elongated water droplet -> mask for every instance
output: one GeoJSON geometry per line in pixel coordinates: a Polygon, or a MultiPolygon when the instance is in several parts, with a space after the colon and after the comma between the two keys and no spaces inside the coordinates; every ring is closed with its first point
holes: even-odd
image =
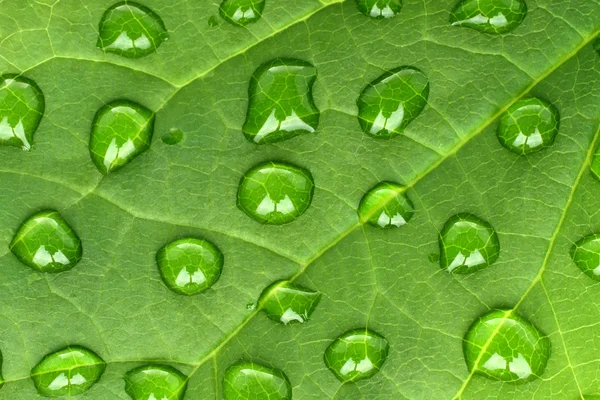
{"type": "Polygon", "coordinates": [[[357,0],[358,8],[360,12],[364,14],[373,18],[382,19],[388,19],[393,17],[398,14],[401,10],[403,5],[401,0],[357,0]]]}
{"type": "Polygon", "coordinates": [[[280,225],[294,221],[305,212],[311,203],[314,190],[314,183],[312,175],[308,170],[288,164],[276,162],[267,162],[258,165],[247,172],[242,179],[238,191],[237,203],[239,208],[256,221],[267,224],[280,225]]]}
{"type": "Polygon", "coordinates": [[[10,244],[10,250],[21,262],[38,271],[52,273],[65,271],[74,267],[82,259],[82,247],[80,239],[70,226],[57,211],[47,210],[33,215],[21,224],[10,244]]]}
{"type": "Polygon", "coordinates": [[[270,368],[259,364],[248,362],[242,362],[232,366],[226,371],[223,382],[223,395],[226,400],[292,400],[292,389],[288,378],[281,370],[270,368]]]}
{"type": "Polygon", "coordinates": [[[169,243],[157,252],[156,259],[162,279],[169,288],[178,293],[186,295],[193,295],[201,293],[211,287],[220,277],[224,261],[223,253],[214,245],[208,241],[192,238],[185,238],[169,243]]]}
{"type": "Polygon", "coordinates": [[[572,258],[575,263],[586,275],[595,280],[600,281],[600,234],[596,234],[594,235],[586,236],[574,244],[571,249],[570,252],[572,258]]]}
{"type": "Polygon", "coordinates": [[[311,291],[301,286],[282,280],[274,283],[266,288],[260,296],[259,303],[270,319],[285,324],[298,322],[303,323],[308,320],[320,301],[321,294],[318,292],[311,291]]]}
{"type": "Polygon", "coordinates": [[[550,341],[531,323],[510,310],[495,310],[482,316],[473,323],[466,334],[463,343],[463,347],[465,358],[469,371],[491,378],[504,381],[529,381],[541,376],[546,366],[550,353],[550,341]]]}
{"type": "Polygon", "coordinates": [[[134,400],[161,400],[165,399],[172,400],[183,400],[186,391],[188,378],[178,370],[172,367],[165,365],[150,364],[141,366],[130,371],[124,376],[126,393],[134,400]]]}
{"type": "Polygon", "coordinates": [[[558,110],[550,104],[537,98],[520,100],[513,104],[501,118],[497,132],[497,136],[501,144],[509,150],[517,154],[528,154],[549,146],[554,142],[558,132],[560,119],[558,110]]]}
{"type": "Polygon", "coordinates": [[[182,131],[181,130],[176,128],[172,128],[169,132],[163,135],[161,139],[165,144],[172,145],[178,144],[182,140],[184,135],[182,131]]]}
{"type": "Polygon", "coordinates": [[[243,129],[245,137],[250,141],[257,144],[262,144],[283,141],[302,134],[313,133],[317,128],[319,122],[320,112],[313,103],[312,88],[316,78],[316,69],[309,63],[304,61],[291,59],[276,59],[260,66],[252,76],[249,87],[249,102],[247,114],[243,129]]]}
{"type": "Polygon", "coordinates": [[[110,103],[103,107],[96,113],[93,123],[90,141],[90,152],[92,159],[98,170],[104,174],[118,169],[126,165],[136,157],[147,150],[150,146],[154,129],[154,114],[146,108],[136,103],[125,100],[119,100],[110,103]]]}
{"type": "Polygon", "coordinates": [[[261,18],[265,5],[265,0],[225,0],[221,3],[219,11],[223,19],[235,25],[243,26],[257,21],[261,18]]]}
{"type": "Polygon", "coordinates": [[[164,23],[160,17],[150,9],[140,4],[130,1],[123,1],[112,6],[105,12],[100,22],[97,46],[106,52],[114,53],[129,58],[140,58],[155,52],[162,42],[168,39],[168,34],[164,23]]]}
{"type": "Polygon", "coordinates": [[[358,210],[359,216],[363,222],[367,222],[374,226],[383,228],[400,227],[406,224],[412,217],[414,213],[414,205],[404,193],[406,189],[401,185],[391,182],[383,182],[378,184],[367,192],[361,200],[358,210]]]}
{"type": "Polygon", "coordinates": [[[470,214],[457,214],[449,219],[444,226],[439,238],[440,254],[440,264],[441,268],[449,272],[461,274],[471,273],[487,267],[494,263],[498,258],[500,250],[500,246],[498,237],[494,229],[486,222],[470,214]]]}
{"type": "Polygon", "coordinates": [[[45,100],[42,92],[35,82],[22,76],[10,74],[0,76],[0,145],[19,147],[25,150],[30,150],[33,143],[33,136],[39,125],[45,110],[45,100]]]}
{"type": "Polygon", "coordinates": [[[486,33],[505,33],[511,31],[521,24],[527,13],[527,6],[524,0],[462,0],[457,4],[452,12],[450,20],[453,26],[461,26],[474,29],[486,33]]]}
{"type": "Polygon", "coordinates": [[[364,132],[377,138],[389,138],[401,134],[404,130],[422,111],[427,103],[429,92],[429,82],[427,76],[421,71],[411,66],[403,66],[385,73],[367,85],[357,100],[359,122],[364,132]]]}
{"type": "Polygon", "coordinates": [[[100,379],[106,368],[106,362],[92,351],[84,347],[78,346],[68,346],[68,347],[47,355],[32,369],[31,374],[32,380],[40,395],[47,397],[72,396],[82,393],[88,390],[100,379]]]}

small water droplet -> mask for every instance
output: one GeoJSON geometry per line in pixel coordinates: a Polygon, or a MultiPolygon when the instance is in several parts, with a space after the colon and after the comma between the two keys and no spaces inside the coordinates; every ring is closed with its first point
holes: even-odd
{"type": "Polygon", "coordinates": [[[387,357],[389,349],[388,341],[382,336],[366,328],[361,328],[347,332],[335,339],[327,349],[324,357],[326,365],[341,382],[354,382],[371,377],[379,371],[383,365],[387,357]]]}
{"type": "Polygon", "coordinates": [[[154,52],[169,37],[164,23],[158,15],[146,6],[130,1],[124,1],[115,4],[106,11],[100,21],[99,34],[97,46],[105,52],[114,53],[129,58],[138,58],[146,56],[154,52]]]}
{"type": "Polygon", "coordinates": [[[529,381],[541,376],[546,366],[550,353],[550,341],[531,323],[510,310],[494,310],[482,316],[473,323],[466,334],[463,343],[464,355],[469,371],[497,380],[521,382],[529,381]]]}
{"type": "Polygon", "coordinates": [[[406,189],[401,185],[391,182],[381,182],[367,192],[363,197],[359,205],[358,212],[360,218],[362,222],[367,222],[374,226],[383,228],[400,227],[406,224],[412,217],[414,213],[414,205],[404,193],[406,189]]]}
{"type": "Polygon", "coordinates": [[[257,144],[280,142],[302,134],[315,132],[318,126],[320,114],[313,101],[312,88],[316,78],[316,68],[307,62],[293,59],[276,59],[259,67],[252,76],[249,87],[249,102],[247,114],[243,129],[245,137],[250,141],[257,144]]]}
{"type": "Polygon", "coordinates": [[[33,215],[21,224],[10,244],[10,250],[21,262],[38,271],[52,273],[66,271],[71,269],[82,259],[82,247],[80,239],[70,226],[57,211],[47,210],[33,215]]]}
{"type": "Polygon", "coordinates": [[[219,11],[223,19],[235,25],[242,26],[258,21],[261,17],[265,6],[265,0],[225,0],[221,3],[219,11]]]}
{"type": "Polygon", "coordinates": [[[401,0],[357,0],[358,8],[360,12],[364,14],[373,18],[382,19],[388,19],[393,17],[398,14],[401,10],[403,5],[401,0]]]}
{"type": "Polygon", "coordinates": [[[237,203],[239,208],[256,221],[267,224],[280,225],[294,221],[307,210],[311,203],[314,190],[314,183],[312,175],[308,170],[285,163],[275,162],[267,162],[258,165],[250,170],[243,176],[238,189],[237,203]]]}
{"type": "Polygon", "coordinates": [[[429,92],[429,82],[427,77],[423,72],[416,68],[408,66],[403,66],[385,73],[367,85],[360,95],[357,101],[358,109],[358,120],[364,132],[377,138],[390,138],[403,133],[404,129],[421,113],[427,103],[429,92]]]}
{"type": "Polygon", "coordinates": [[[301,286],[282,280],[272,284],[265,289],[260,296],[259,303],[270,319],[285,324],[297,322],[304,323],[308,320],[320,301],[321,294],[318,292],[311,291],[301,286]]]}
{"type": "Polygon", "coordinates": [[[212,286],[220,277],[224,261],[223,253],[213,244],[207,241],[193,238],[185,238],[169,243],[157,252],[156,258],[161,276],[165,284],[172,290],[180,294],[193,295],[203,292],[212,286]]]}
{"type": "Polygon", "coordinates": [[[439,238],[440,254],[440,264],[441,268],[450,272],[460,274],[471,273],[487,267],[494,263],[498,258],[500,250],[500,246],[498,237],[495,231],[490,224],[473,215],[464,213],[455,215],[448,220],[444,226],[439,238]]]}
{"type": "Polygon", "coordinates": [[[246,309],[250,311],[256,310],[257,304],[255,301],[251,300],[252,301],[248,301],[248,303],[246,305],[246,309]]]}
{"type": "Polygon", "coordinates": [[[172,128],[169,132],[163,135],[161,139],[165,144],[172,145],[178,144],[182,140],[184,135],[182,131],[181,130],[176,128],[172,128]]]}
{"type": "Polygon", "coordinates": [[[208,23],[210,27],[217,27],[219,25],[219,21],[217,17],[213,15],[208,19],[208,23]]]}
{"type": "Polygon", "coordinates": [[[283,371],[267,367],[259,364],[248,362],[241,362],[232,366],[226,371],[223,382],[223,395],[226,400],[252,400],[257,399],[280,400],[292,400],[292,389],[289,380],[283,371]]]}
{"type": "Polygon", "coordinates": [[[505,33],[513,30],[522,23],[527,13],[527,6],[524,0],[462,0],[457,4],[452,12],[450,20],[453,26],[461,26],[487,33],[505,33]]]}
{"type": "Polygon", "coordinates": [[[166,365],[148,364],[134,369],[126,373],[124,377],[125,383],[125,391],[133,400],[143,400],[160,399],[179,400],[183,400],[187,387],[187,377],[178,370],[172,367],[166,365]]]}
{"type": "Polygon", "coordinates": [[[428,255],[428,260],[432,263],[437,263],[439,260],[439,254],[437,253],[432,253],[428,255]]]}
{"type": "Polygon", "coordinates": [[[117,100],[106,105],[97,112],[94,119],[90,139],[90,152],[92,159],[98,170],[104,174],[121,168],[145,151],[150,148],[154,127],[154,115],[151,111],[139,104],[125,100],[117,100]]]}
{"type": "Polygon", "coordinates": [[[88,390],[100,379],[106,368],[106,362],[92,351],[84,347],[78,346],[68,346],[68,347],[47,355],[31,370],[31,377],[36,388],[40,395],[47,397],[72,396],[82,393],[88,390]]]}
{"type": "Polygon", "coordinates": [[[0,77],[0,145],[19,147],[25,150],[30,150],[33,144],[33,136],[39,125],[45,110],[45,100],[42,92],[35,82],[22,76],[11,74],[7,74],[0,77]]]}
{"type": "Polygon", "coordinates": [[[570,253],[571,257],[577,266],[589,277],[600,282],[600,234],[596,234],[594,235],[586,236],[574,244],[571,248],[570,253]]]}

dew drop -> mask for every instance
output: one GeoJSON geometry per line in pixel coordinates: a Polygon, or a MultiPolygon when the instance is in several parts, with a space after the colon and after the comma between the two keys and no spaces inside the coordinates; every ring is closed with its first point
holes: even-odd
{"type": "Polygon", "coordinates": [[[100,379],[106,368],[106,362],[92,351],[84,347],[78,346],[68,346],[68,347],[47,355],[31,370],[31,377],[36,388],[40,395],[47,397],[72,396],[83,393],[88,390],[100,379]]]}
{"type": "Polygon", "coordinates": [[[161,400],[165,399],[174,400],[183,400],[186,391],[188,378],[178,370],[172,367],[164,365],[148,364],[134,369],[126,373],[124,378],[125,382],[125,392],[134,400],[161,400]]]}
{"type": "Polygon", "coordinates": [[[258,21],[261,17],[265,6],[265,0],[225,0],[221,3],[219,11],[222,18],[235,25],[242,26],[258,21]]]}
{"type": "Polygon", "coordinates": [[[45,110],[45,100],[42,92],[35,82],[22,76],[10,74],[0,76],[0,145],[19,147],[25,150],[30,150],[33,144],[33,136],[39,125],[45,110]]]}
{"type": "Polygon", "coordinates": [[[367,85],[357,100],[358,110],[358,119],[362,129],[366,133],[377,138],[383,138],[387,139],[403,133],[404,129],[421,113],[427,103],[429,92],[429,82],[427,77],[421,70],[408,66],[403,66],[385,73],[367,85]]]}
{"type": "Polygon", "coordinates": [[[259,303],[270,319],[277,322],[280,322],[286,325],[290,323],[304,323],[308,320],[320,301],[321,294],[307,289],[301,286],[282,280],[274,283],[267,287],[260,296],[259,303]]]}
{"type": "Polygon", "coordinates": [[[292,400],[292,388],[289,380],[283,371],[267,367],[259,364],[248,362],[241,362],[232,366],[226,371],[223,382],[223,395],[226,400],[256,400],[260,399],[269,400],[292,400]]]}
{"type": "Polygon", "coordinates": [[[357,0],[358,8],[360,12],[364,14],[373,18],[380,19],[388,19],[393,17],[398,14],[401,10],[403,5],[401,0],[357,0]]]}
{"type": "Polygon", "coordinates": [[[550,353],[550,341],[531,323],[510,310],[494,310],[477,319],[471,326],[465,336],[463,343],[463,347],[465,358],[469,371],[497,380],[519,382],[529,381],[541,376],[546,366],[550,353]]]}
{"type": "Polygon", "coordinates": [[[498,34],[509,32],[513,30],[522,23],[527,13],[527,6],[524,0],[461,0],[455,7],[451,14],[450,21],[453,26],[460,26],[474,29],[481,32],[498,34]]]}
{"type": "Polygon", "coordinates": [[[123,1],[112,6],[106,11],[101,19],[97,46],[105,52],[114,53],[129,58],[140,58],[155,52],[162,42],[168,39],[168,34],[164,23],[160,17],[150,9],[140,4],[130,1],[123,1]]]}
{"type": "Polygon", "coordinates": [[[243,129],[245,137],[250,141],[257,144],[280,142],[302,134],[314,133],[318,126],[320,114],[313,101],[312,88],[316,78],[316,68],[307,62],[293,59],[276,59],[259,67],[252,76],[249,87],[249,102],[247,114],[243,129]]]}
{"type": "Polygon", "coordinates": [[[494,263],[498,258],[500,250],[500,246],[498,237],[495,231],[490,224],[480,219],[473,215],[464,213],[455,215],[448,220],[444,226],[439,238],[440,254],[440,265],[442,269],[453,273],[462,274],[471,273],[487,267],[494,263]]]}
{"type": "Polygon", "coordinates": [[[157,264],[163,281],[171,290],[184,295],[194,295],[203,292],[212,286],[220,277],[224,261],[223,253],[213,244],[205,240],[190,238],[185,238],[169,243],[158,251],[156,255],[157,264]]]}
{"type": "Polygon", "coordinates": [[[82,247],[80,239],[69,225],[57,211],[47,210],[33,215],[21,224],[10,244],[10,250],[21,262],[38,271],[53,273],[71,270],[82,259],[82,247]]]}
{"type": "Polygon", "coordinates": [[[164,143],[170,145],[175,145],[182,141],[184,135],[182,131],[181,130],[176,128],[172,128],[169,132],[163,135],[161,139],[164,143]]]}
{"type": "Polygon", "coordinates": [[[404,193],[406,189],[401,185],[391,182],[381,182],[367,192],[363,197],[359,205],[358,212],[361,221],[366,222],[374,226],[382,228],[400,227],[406,224],[412,217],[414,213],[414,205],[404,193]]]}
{"type": "Polygon", "coordinates": [[[217,17],[213,15],[208,20],[208,25],[211,27],[217,27],[219,25],[219,21],[217,17]]]}
{"type": "Polygon", "coordinates": [[[570,254],[572,259],[579,268],[589,277],[600,282],[600,234],[596,234],[594,235],[586,236],[577,242],[571,247],[570,254]]]}
{"type": "Polygon", "coordinates": [[[251,300],[247,302],[246,306],[246,310],[251,311],[255,310],[257,306],[257,302],[253,301],[255,300],[251,300]]]}
{"type": "Polygon", "coordinates": [[[307,210],[311,203],[314,190],[314,182],[311,173],[306,169],[289,164],[277,162],[267,162],[258,165],[250,170],[243,176],[238,189],[237,201],[238,207],[254,220],[266,224],[281,225],[294,221],[307,210]]]}
{"type": "Polygon", "coordinates": [[[90,139],[90,153],[93,161],[99,171],[105,174],[123,167],[150,147],[154,128],[154,114],[146,108],[136,103],[125,100],[119,100],[110,103],[101,108],[96,114],[93,123],[90,139]]]}

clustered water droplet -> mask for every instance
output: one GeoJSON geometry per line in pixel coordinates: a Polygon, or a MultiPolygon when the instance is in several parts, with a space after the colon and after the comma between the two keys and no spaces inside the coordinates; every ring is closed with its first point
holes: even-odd
{"type": "Polygon", "coordinates": [[[261,17],[265,6],[266,0],[223,0],[220,6],[219,11],[223,19],[235,25],[242,26],[258,21],[261,17]]]}
{"type": "Polygon", "coordinates": [[[290,382],[288,378],[283,371],[251,362],[240,362],[230,367],[226,372],[223,381],[223,395],[226,400],[248,400],[257,399],[280,400],[292,400],[292,390],[290,382]]]}
{"type": "Polygon", "coordinates": [[[286,325],[290,323],[304,323],[308,320],[320,301],[321,295],[319,292],[315,292],[298,285],[293,284],[288,281],[277,281],[266,288],[262,293],[259,300],[260,308],[267,314],[269,318],[275,321],[280,322],[286,325]]]}
{"type": "Polygon", "coordinates": [[[451,14],[450,22],[455,26],[467,27],[482,32],[496,34],[506,33],[512,31],[522,23],[527,14],[527,6],[524,0],[461,0],[455,7],[451,14]]]}
{"type": "Polygon", "coordinates": [[[127,372],[124,378],[125,382],[125,392],[134,400],[147,400],[156,399],[183,400],[187,387],[188,378],[178,370],[168,365],[148,364],[136,368],[127,372]]]}

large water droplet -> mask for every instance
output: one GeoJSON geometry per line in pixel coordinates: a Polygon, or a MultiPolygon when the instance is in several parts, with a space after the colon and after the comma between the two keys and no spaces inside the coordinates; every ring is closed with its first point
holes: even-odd
{"type": "Polygon", "coordinates": [[[500,250],[500,246],[498,237],[494,229],[486,222],[470,214],[457,214],[449,219],[444,226],[439,238],[440,254],[440,264],[441,268],[449,272],[461,274],[471,273],[489,266],[497,260],[500,250]]]}
{"type": "Polygon", "coordinates": [[[30,150],[33,143],[33,136],[39,125],[45,110],[45,103],[44,96],[41,90],[34,81],[18,75],[10,74],[0,76],[0,145],[19,147],[25,150],[30,150]]]}
{"type": "Polygon", "coordinates": [[[65,271],[74,267],[82,259],[82,247],[80,239],[70,226],[57,211],[47,210],[33,215],[21,224],[10,244],[10,250],[20,261],[32,268],[41,272],[48,272],[52,273],[65,271]]]}
{"type": "Polygon", "coordinates": [[[72,396],[82,393],[88,390],[100,379],[106,368],[106,364],[103,359],[89,349],[79,346],[68,346],[68,347],[47,355],[31,370],[31,377],[40,395],[47,397],[72,396]]]}
{"type": "Polygon", "coordinates": [[[401,10],[403,5],[401,0],[357,0],[358,8],[360,12],[364,14],[373,18],[382,19],[384,18],[387,19],[391,18],[398,14],[401,10]]]}
{"type": "Polygon", "coordinates": [[[183,400],[186,391],[188,378],[178,370],[172,367],[164,365],[148,364],[139,367],[127,372],[124,378],[125,382],[125,391],[133,400],[183,400]]]}
{"type": "Polygon", "coordinates": [[[288,378],[281,370],[270,368],[259,364],[248,362],[242,362],[232,366],[226,371],[223,382],[223,395],[226,400],[292,400],[292,389],[288,378]]]}
{"type": "Polygon", "coordinates": [[[295,220],[304,213],[311,203],[314,189],[314,183],[312,175],[308,170],[285,163],[273,162],[267,162],[258,165],[247,172],[243,177],[239,185],[237,201],[238,207],[256,221],[267,224],[279,225],[288,223],[295,220]]]}
{"type": "Polygon", "coordinates": [[[156,259],[162,279],[169,288],[178,293],[186,295],[193,295],[201,293],[211,287],[220,277],[224,261],[223,253],[214,245],[208,241],[192,238],[186,238],[169,243],[157,252],[156,259]]]}
{"type": "Polygon", "coordinates": [[[491,378],[506,381],[525,381],[532,380],[542,375],[547,363],[550,353],[550,341],[531,323],[510,310],[495,310],[482,316],[473,323],[466,334],[463,343],[463,347],[465,358],[469,371],[491,378]]]}
{"type": "Polygon", "coordinates": [[[357,100],[359,122],[364,132],[377,138],[389,138],[401,134],[404,130],[422,111],[427,103],[429,92],[429,82],[427,77],[421,70],[408,66],[403,66],[385,73],[367,85],[357,100]]]}
{"type": "Polygon", "coordinates": [[[558,110],[550,104],[537,98],[520,100],[513,104],[501,118],[497,131],[497,135],[500,142],[504,147],[513,152],[519,154],[525,154],[534,152],[551,145],[554,141],[558,132],[560,119],[558,110]]]}
{"type": "Polygon", "coordinates": [[[572,258],[575,263],[586,275],[595,280],[600,281],[600,234],[596,234],[594,235],[586,236],[574,244],[571,249],[570,252],[572,258]]]}
{"type": "Polygon", "coordinates": [[[379,371],[383,365],[387,357],[389,349],[388,341],[382,336],[366,328],[349,331],[345,333],[333,341],[333,342],[327,349],[324,357],[326,365],[341,382],[354,382],[371,377],[379,371]]]}
{"type": "Polygon", "coordinates": [[[381,182],[367,192],[361,200],[358,210],[361,221],[366,222],[374,226],[384,228],[404,226],[412,217],[414,213],[414,205],[404,193],[406,189],[401,185],[391,182],[381,182]]]}
{"type": "Polygon", "coordinates": [[[150,147],[154,128],[154,114],[146,108],[136,103],[125,100],[119,100],[110,103],[101,108],[96,114],[93,123],[90,141],[90,153],[94,163],[103,174],[119,169],[127,164],[150,147]]]}
{"type": "Polygon", "coordinates": [[[285,324],[297,322],[302,323],[306,322],[317,306],[322,295],[318,292],[311,291],[301,286],[282,280],[274,283],[266,288],[260,296],[259,303],[270,319],[285,324]]]}
{"type": "Polygon", "coordinates": [[[276,59],[260,66],[252,76],[249,87],[249,102],[246,120],[243,127],[243,131],[246,138],[253,143],[262,144],[283,141],[302,134],[313,133],[317,128],[319,121],[320,113],[314,104],[312,94],[312,87],[316,79],[316,69],[309,63],[304,61],[291,59],[276,59]]]}
{"type": "Polygon", "coordinates": [[[221,3],[219,11],[223,19],[235,25],[243,26],[257,21],[261,18],[265,5],[265,0],[225,0],[221,3]]]}
{"type": "Polygon", "coordinates": [[[184,135],[182,131],[181,130],[176,128],[173,128],[169,130],[169,132],[164,134],[161,139],[165,144],[172,145],[178,144],[182,140],[184,135]]]}
{"type": "Polygon", "coordinates": [[[461,26],[470,28],[487,33],[505,33],[511,31],[521,24],[527,13],[527,6],[524,0],[462,0],[457,4],[452,12],[450,20],[453,26],[461,26]]]}
{"type": "Polygon", "coordinates": [[[123,1],[112,6],[105,12],[100,22],[97,46],[106,52],[114,53],[129,58],[140,58],[155,52],[162,42],[168,39],[168,34],[164,23],[160,17],[150,9],[140,4],[130,1],[123,1]]]}

